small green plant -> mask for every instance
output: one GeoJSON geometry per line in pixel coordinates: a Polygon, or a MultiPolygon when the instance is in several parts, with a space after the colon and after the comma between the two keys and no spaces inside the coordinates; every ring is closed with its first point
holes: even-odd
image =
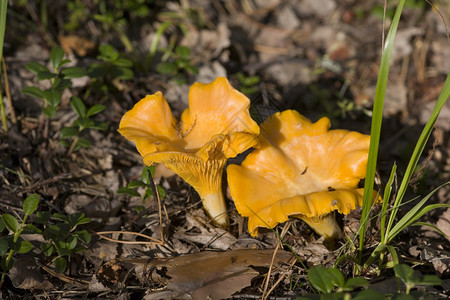
{"type": "MultiPolygon", "coordinates": [[[[153,190],[151,186],[151,180],[155,173],[155,166],[147,166],[143,168],[141,175],[141,180],[135,180],[128,183],[126,187],[119,188],[117,192],[123,194],[127,194],[131,196],[140,197],[144,201],[150,197],[154,195],[153,190]],[[142,195],[137,190],[137,188],[144,188],[144,191],[142,195]],[[151,179],[150,177],[151,174],[151,179]]],[[[164,199],[166,195],[166,191],[164,189],[161,185],[156,185],[157,191],[161,199],[164,199]]]]}
{"type": "Polygon", "coordinates": [[[40,211],[36,212],[32,223],[27,224],[28,218],[33,215],[37,208],[40,200],[38,194],[32,194],[26,198],[23,204],[23,208],[24,216],[20,222],[13,215],[5,213],[0,217],[0,232],[3,232],[5,228],[11,233],[0,238],[0,254],[2,258],[0,266],[2,271],[2,276],[0,282],[0,288],[3,283],[6,273],[14,266],[14,253],[26,253],[32,249],[33,245],[29,242],[22,239],[21,235],[24,231],[42,235],[46,242],[40,243],[40,249],[45,256],[51,257],[57,272],[61,273],[65,271],[67,264],[66,257],[72,254],[86,250],[86,244],[90,242],[91,236],[85,229],[79,229],[80,225],[89,223],[90,219],[86,217],[83,213],[74,213],[68,216],[58,213],[51,214],[49,211],[40,211]]]}
{"type": "Polygon", "coordinates": [[[345,292],[352,291],[356,288],[361,287],[365,287],[369,284],[367,280],[363,278],[352,278],[345,280],[344,276],[340,270],[335,268],[325,268],[321,266],[316,266],[311,268],[308,272],[308,277],[310,282],[315,289],[324,294],[333,292],[337,288],[335,293],[340,293],[345,292]]]}
{"type": "Polygon", "coordinates": [[[405,292],[399,290],[397,294],[391,295],[381,293],[369,288],[369,283],[366,279],[356,277],[345,280],[344,276],[340,270],[335,268],[325,268],[321,266],[314,266],[308,272],[308,279],[312,287],[320,293],[320,295],[315,294],[307,295],[295,299],[298,300],[330,299],[359,300],[370,299],[374,300],[393,299],[429,299],[422,297],[431,296],[424,293],[416,292],[412,294],[411,290],[418,286],[442,285],[442,281],[435,275],[423,275],[419,272],[415,272],[412,268],[404,264],[399,264],[394,267],[395,275],[404,283],[406,288],[405,292]],[[368,288],[361,291],[354,291],[359,288],[368,288]]]}
{"type": "Polygon", "coordinates": [[[97,122],[91,119],[91,117],[99,113],[105,109],[104,105],[97,104],[87,109],[83,101],[78,97],[75,96],[71,98],[70,104],[73,110],[77,113],[78,117],[73,123],[72,126],[62,128],[60,132],[61,144],[69,148],[69,155],[73,151],[77,151],[81,147],[85,147],[87,148],[91,146],[90,140],[80,137],[80,135],[85,129],[107,130],[107,125],[103,122],[97,122]],[[72,139],[71,143],[68,141],[72,139]]]}
{"type": "Polygon", "coordinates": [[[312,287],[322,295],[312,294],[314,295],[306,295],[295,300],[318,299],[385,299],[382,294],[370,289],[365,290],[355,293],[355,289],[367,287],[369,283],[365,278],[350,278],[345,280],[343,273],[339,269],[333,268],[327,268],[320,266],[313,266],[308,272],[308,279],[312,287]]]}
{"type": "Polygon", "coordinates": [[[443,283],[441,279],[435,275],[423,275],[417,271],[416,272],[409,266],[405,264],[399,264],[394,266],[394,270],[396,277],[400,279],[404,283],[406,288],[405,292],[408,296],[411,292],[411,290],[417,286],[439,286],[443,283]]]}
{"type": "Polygon", "coordinates": [[[256,75],[252,76],[246,76],[244,73],[240,72],[236,74],[238,80],[240,84],[240,91],[244,94],[248,95],[256,93],[258,90],[258,86],[257,86],[260,82],[261,78],[260,77],[256,75]]]}
{"type": "MultiPolygon", "coordinates": [[[[380,19],[386,18],[391,19],[393,18],[395,11],[395,2],[393,1],[388,1],[386,9],[385,9],[383,5],[376,5],[372,8],[371,13],[374,16],[380,19]]],[[[424,12],[426,10],[427,6],[427,5],[425,1],[417,0],[406,0],[405,3],[405,7],[406,7],[424,12]]]]}
{"type": "Polygon", "coordinates": [[[26,87],[22,89],[22,93],[44,99],[44,106],[43,113],[49,117],[53,117],[56,113],[58,107],[61,102],[62,92],[66,89],[71,87],[72,83],[70,79],[81,77],[86,75],[86,71],[79,67],[73,67],[61,68],[65,65],[71,62],[69,59],[64,59],[64,53],[61,47],[57,47],[51,50],[50,55],[51,71],[45,66],[36,62],[30,62],[25,67],[36,75],[39,81],[50,80],[51,84],[50,88],[43,90],[37,87],[33,86],[26,87]]]}
{"type": "Polygon", "coordinates": [[[84,213],[77,212],[67,216],[59,213],[54,213],[53,215],[48,211],[40,211],[42,212],[37,212],[35,222],[37,226],[33,226],[36,233],[42,234],[46,242],[40,244],[40,247],[45,256],[50,257],[55,266],[56,271],[60,273],[64,272],[67,266],[67,257],[72,254],[84,251],[87,249],[87,245],[91,239],[91,235],[87,230],[78,228],[79,226],[90,222],[90,219],[85,216],[84,213]]]}
{"type": "Polygon", "coordinates": [[[123,18],[117,18],[117,15],[114,14],[112,10],[99,14],[96,14],[93,16],[94,20],[98,21],[102,24],[103,28],[106,32],[113,30],[118,34],[120,40],[128,52],[133,52],[134,48],[131,42],[127,36],[125,32],[126,20],[123,18]]]}
{"type": "Polygon", "coordinates": [[[198,74],[198,69],[191,64],[190,57],[190,48],[183,46],[176,46],[174,51],[172,51],[172,48],[165,49],[162,59],[162,62],[157,65],[157,71],[162,74],[170,75],[179,85],[185,83],[185,76],[184,72],[192,74],[198,74]]]}
{"type": "Polygon", "coordinates": [[[78,29],[82,23],[83,24],[86,21],[89,16],[88,11],[89,11],[85,4],[80,0],[72,0],[74,1],[69,1],[67,4],[67,11],[69,15],[66,20],[68,20],[64,25],[64,29],[68,31],[72,31],[78,29]]]}
{"type": "Polygon", "coordinates": [[[14,266],[14,253],[26,253],[32,249],[33,247],[31,243],[24,240],[20,237],[22,233],[27,227],[26,222],[29,216],[33,214],[37,208],[39,203],[39,196],[36,194],[32,194],[25,199],[22,208],[24,213],[24,217],[20,222],[12,215],[7,213],[3,214],[0,220],[0,232],[3,232],[5,228],[9,230],[9,234],[0,238],[0,254],[2,258],[1,263],[1,267],[2,273],[0,281],[0,287],[2,286],[7,272],[14,266]]]}
{"type": "Polygon", "coordinates": [[[112,82],[117,79],[126,80],[133,79],[134,73],[132,69],[133,63],[132,61],[122,56],[113,46],[108,44],[99,46],[99,54],[96,58],[104,62],[101,63],[95,63],[90,66],[88,73],[89,77],[95,79],[92,85],[92,89],[103,91],[106,95],[108,92],[112,82]]]}
{"type": "MultiPolygon", "coordinates": [[[[159,49],[167,57],[163,57],[166,59],[170,56],[170,52],[167,53],[168,49],[162,48],[158,48],[159,43],[165,32],[170,28],[179,29],[185,37],[187,35],[189,30],[184,22],[177,19],[177,15],[170,12],[163,12],[159,15],[164,15],[168,14],[168,16],[162,18],[168,20],[159,25],[155,33],[151,43],[149,49],[148,53],[145,58],[144,69],[148,70],[152,63],[152,61],[156,54],[159,49]]],[[[172,30],[169,40],[170,40],[170,50],[174,47],[176,39],[178,41],[178,30],[172,30]]]]}
{"type": "Polygon", "coordinates": [[[335,110],[335,115],[341,118],[342,119],[346,119],[348,115],[352,116],[353,112],[359,111],[370,117],[372,116],[372,112],[368,109],[361,105],[356,104],[355,102],[350,100],[346,98],[343,99],[336,102],[338,109],[339,110],[335,110]]]}
{"type": "Polygon", "coordinates": [[[125,1],[113,0],[114,1],[106,0],[98,0],[98,13],[93,15],[93,19],[100,22],[105,32],[111,32],[111,30],[115,31],[127,52],[133,52],[134,48],[126,32],[126,28],[128,24],[128,20],[137,17],[146,17],[150,14],[150,10],[149,6],[152,4],[152,0],[129,0],[125,1]]]}
{"type": "Polygon", "coordinates": [[[384,6],[379,4],[380,5],[375,5],[371,10],[371,14],[376,17],[382,20],[383,18],[392,19],[392,18],[394,15],[395,11],[395,7],[390,6],[385,9],[384,6]]]}

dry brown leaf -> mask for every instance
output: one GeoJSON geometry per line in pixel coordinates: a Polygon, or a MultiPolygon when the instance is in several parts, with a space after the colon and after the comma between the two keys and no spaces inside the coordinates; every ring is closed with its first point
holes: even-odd
{"type": "MultiPolygon", "coordinates": [[[[122,260],[120,263],[134,269],[137,277],[147,284],[149,279],[153,282],[167,283],[166,289],[169,290],[164,292],[164,298],[175,298],[179,299],[189,295],[194,299],[222,299],[231,297],[232,294],[251,284],[251,280],[260,273],[251,267],[269,267],[273,261],[273,268],[272,273],[282,263],[287,263],[292,259],[293,255],[288,252],[279,250],[273,260],[274,249],[260,250],[241,249],[222,252],[207,251],[171,258],[156,258],[150,261],[147,259],[136,259],[122,260]]],[[[154,295],[148,295],[145,299],[157,299],[162,295],[156,294],[154,295]]]]}
{"type": "Polygon", "coordinates": [[[322,264],[326,260],[328,256],[332,255],[332,252],[324,245],[322,240],[320,240],[315,242],[311,242],[306,245],[293,246],[293,248],[297,255],[297,256],[306,261],[309,265],[313,265],[322,264]]]}
{"type": "Polygon", "coordinates": [[[21,289],[48,290],[54,289],[53,284],[48,281],[41,272],[38,265],[36,263],[35,258],[28,255],[22,256],[16,258],[13,268],[9,271],[9,276],[14,286],[21,289]]]}
{"type": "Polygon", "coordinates": [[[203,209],[198,210],[194,210],[186,214],[187,225],[186,228],[178,228],[174,235],[174,238],[199,244],[204,245],[210,248],[223,250],[227,250],[239,241],[227,231],[222,228],[209,224],[209,220],[206,216],[203,209]],[[197,232],[193,234],[188,233],[194,229],[200,230],[200,234],[197,232]]]}
{"type": "Polygon", "coordinates": [[[430,247],[426,247],[421,251],[420,256],[421,260],[425,261],[430,262],[432,263],[435,270],[440,274],[449,273],[450,267],[450,252],[442,249],[432,248],[434,247],[428,246],[430,247]]]}
{"type": "MultiPolygon", "coordinates": [[[[205,299],[208,295],[212,299],[219,299],[228,298],[234,293],[249,285],[252,278],[259,274],[249,266],[269,267],[271,263],[273,254],[273,250],[258,250],[242,249],[223,252],[201,252],[196,254],[177,257],[176,258],[153,261],[149,264],[157,268],[167,268],[167,275],[171,277],[167,286],[167,289],[184,293],[190,293],[194,299],[205,299]]],[[[289,252],[279,251],[274,261],[275,267],[281,262],[287,263],[292,256],[289,252]]]]}
{"type": "Polygon", "coordinates": [[[447,239],[450,240],[450,208],[447,208],[442,214],[436,224],[437,227],[445,234],[447,239]]]}
{"type": "Polygon", "coordinates": [[[251,280],[260,274],[258,272],[250,268],[247,268],[243,270],[238,272],[224,272],[220,274],[217,278],[211,282],[206,282],[203,286],[199,288],[194,290],[191,295],[193,299],[214,299],[226,299],[231,297],[233,293],[237,292],[241,290],[246,287],[251,285],[251,280]]]}
{"type": "Polygon", "coordinates": [[[115,259],[118,255],[118,250],[119,246],[118,244],[103,240],[101,240],[94,243],[92,243],[90,247],[85,252],[85,254],[86,258],[93,262],[99,263],[101,261],[106,261],[115,259]]]}
{"type": "Polygon", "coordinates": [[[59,36],[58,39],[65,53],[70,54],[72,54],[74,50],[79,56],[86,56],[89,52],[93,51],[95,47],[95,43],[88,39],[80,36],[74,35],[69,35],[65,36],[59,36]]]}

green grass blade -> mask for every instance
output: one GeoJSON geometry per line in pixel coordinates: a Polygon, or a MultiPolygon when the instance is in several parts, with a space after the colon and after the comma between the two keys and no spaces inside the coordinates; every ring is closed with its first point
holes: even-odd
{"type": "Polygon", "coordinates": [[[387,243],[390,243],[393,238],[397,235],[403,230],[414,223],[414,222],[425,214],[431,211],[432,210],[439,208],[450,208],[449,204],[438,203],[440,204],[435,204],[429,205],[425,207],[412,216],[410,215],[406,216],[406,214],[394,227],[390,232],[390,234],[387,238],[387,243]]]}
{"type": "MultiPolygon", "coordinates": [[[[370,210],[372,202],[372,192],[374,185],[379,144],[385,94],[391,58],[395,37],[405,1],[406,0],[400,0],[396,10],[385,42],[383,54],[382,54],[375,95],[373,112],[371,130],[371,137],[368,162],[364,189],[363,206],[361,220],[367,220],[370,210]]],[[[364,239],[367,226],[367,222],[362,222],[359,232],[360,237],[359,244],[360,255],[362,254],[364,239]]]]}
{"type": "Polygon", "coordinates": [[[167,21],[160,25],[160,26],[156,32],[152,40],[151,44],[149,48],[149,53],[152,58],[155,54],[156,53],[158,44],[161,37],[165,31],[172,23],[172,22],[167,21]]]}
{"type": "Polygon", "coordinates": [[[433,127],[440,112],[442,108],[450,96],[450,72],[447,77],[438,99],[432,113],[419,138],[409,162],[402,181],[397,194],[394,204],[394,208],[390,216],[388,225],[386,230],[386,234],[390,234],[389,232],[393,224],[396,215],[398,210],[398,205],[402,201],[411,178],[417,165],[419,159],[432,132],[433,127]]]}
{"type": "MultiPolygon", "coordinates": [[[[3,47],[5,31],[6,23],[7,8],[8,0],[0,0],[0,79],[2,74],[1,71],[1,61],[3,57],[3,47]]],[[[8,128],[6,119],[6,115],[3,102],[3,97],[1,93],[0,94],[0,111],[3,127],[6,133],[8,130],[8,128]]]]}
{"type": "Polygon", "coordinates": [[[0,0],[0,57],[2,57],[3,53],[3,47],[5,31],[6,23],[7,8],[8,0],[0,0]]]}
{"type": "Polygon", "coordinates": [[[450,183],[450,181],[438,187],[428,194],[420,201],[400,219],[392,229],[393,230],[386,231],[386,243],[388,243],[401,231],[413,223],[422,216],[426,213],[434,209],[442,207],[450,207],[450,205],[442,203],[436,204],[432,204],[422,208],[432,195],[442,187],[450,183]]]}
{"type": "Polygon", "coordinates": [[[441,234],[441,235],[447,239],[449,239],[450,237],[450,236],[446,235],[442,230],[435,225],[429,223],[423,222],[415,222],[410,226],[424,226],[429,227],[435,230],[441,234]]]}
{"type": "Polygon", "coordinates": [[[380,231],[381,229],[381,243],[385,243],[385,225],[388,205],[390,201],[390,198],[392,186],[396,173],[397,166],[395,162],[394,162],[388,182],[385,188],[383,202],[381,212],[380,231]]]}
{"type": "Polygon", "coordinates": [[[383,254],[387,247],[386,244],[382,244],[380,242],[372,252],[371,255],[364,264],[364,269],[365,269],[369,268],[380,256],[382,252],[383,254]]]}
{"type": "Polygon", "coordinates": [[[398,255],[394,247],[392,246],[387,246],[387,249],[390,254],[391,254],[392,260],[394,264],[395,265],[399,264],[399,260],[398,255]]]}

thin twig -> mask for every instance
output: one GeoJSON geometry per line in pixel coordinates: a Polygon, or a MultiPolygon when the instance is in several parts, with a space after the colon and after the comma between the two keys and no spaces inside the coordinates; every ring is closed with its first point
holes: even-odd
{"type": "MultiPolygon", "coordinates": [[[[271,294],[269,293],[274,289],[272,288],[271,287],[270,292],[268,292],[267,291],[271,274],[275,258],[276,258],[277,252],[282,242],[278,242],[273,254],[270,266],[268,272],[267,272],[265,280],[263,293],[261,297],[261,300],[267,299],[267,297],[271,294]]],[[[280,238],[281,240],[289,229],[291,224],[290,222],[287,222],[283,228],[281,234],[280,233],[280,238]]]]}
{"type": "MultiPolygon", "coordinates": [[[[159,193],[154,182],[152,175],[150,170],[148,170],[149,174],[149,179],[151,187],[153,194],[157,199],[158,204],[159,220],[160,224],[161,244],[163,244],[165,243],[164,238],[164,234],[162,220],[162,213],[161,198],[159,193]]],[[[166,213],[167,215],[167,210],[166,213]]]]}
{"type": "Polygon", "coordinates": [[[26,187],[22,187],[20,193],[22,194],[33,191],[40,187],[48,185],[56,182],[60,182],[63,179],[67,178],[73,174],[71,173],[62,173],[64,174],[57,175],[47,179],[40,180],[26,187]]]}
{"type": "Polygon", "coordinates": [[[65,282],[70,284],[77,283],[85,285],[89,285],[90,283],[90,282],[85,280],[77,279],[67,276],[63,274],[58,273],[52,269],[44,265],[40,265],[41,268],[48,273],[53,276],[65,282]]]}
{"type": "Polygon", "coordinates": [[[79,138],[79,136],[76,136],[72,142],[68,150],[67,155],[70,156],[74,150],[75,147],[78,142],[79,138]]]}
{"type": "Polygon", "coordinates": [[[450,42],[450,38],[449,29],[448,31],[446,21],[444,16],[441,12],[437,7],[437,6],[432,3],[428,0],[425,0],[432,8],[434,10],[439,14],[444,25],[447,37],[447,40],[449,44],[450,42]]]}
{"type": "Polygon", "coordinates": [[[136,232],[120,231],[103,231],[101,232],[97,232],[95,233],[101,237],[102,238],[111,241],[124,244],[142,244],[146,245],[157,244],[164,244],[164,240],[159,240],[157,239],[141,233],[136,232]],[[113,233],[123,234],[127,234],[139,236],[151,240],[151,242],[141,241],[127,241],[110,238],[103,235],[108,234],[115,234],[113,233]]]}
{"type": "Polygon", "coordinates": [[[264,289],[261,298],[261,300],[265,300],[270,295],[267,292],[268,287],[272,269],[277,252],[279,248],[280,243],[277,243],[277,245],[274,251],[269,269],[266,275],[265,281],[264,284],[264,289]]]}
{"type": "MultiPolygon", "coordinates": [[[[287,273],[284,273],[274,284],[271,288],[267,293],[267,295],[270,295],[274,290],[287,275],[287,273]]],[[[293,260],[289,268],[290,270],[293,267],[296,262],[296,260],[293,260]]]]}

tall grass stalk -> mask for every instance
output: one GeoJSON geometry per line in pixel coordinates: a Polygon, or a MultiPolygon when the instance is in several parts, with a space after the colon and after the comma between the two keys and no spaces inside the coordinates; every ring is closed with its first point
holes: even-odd
{"type": "Polygon", "coordinates": [[[393,209],[386,229],[385,240],[389,240],[389,233],[393,225],[394,219],[397,213],[411,178],[414,173],[420,157],[432,132],[433,127],[440,112],[442,108],[450,96],[450,72],[447,77],[437,102],[429,119],[419,138],[409,162],[399,189],[396,196],[393,206],[393,209]]]}
{"type": "MultiPolygon", "coordinates": [[[[434,109],[417,142],[400,185],[393,204],[389,206],[392,185],[396,174],[396,164],[393,165],[392,171],[384,192],[384,197],[381,212],[381,235],[380,242],[367,260],[363,265],[366,269],[378,259],[381,264],[387,250],[392,256],[394,265],[398,263],[398,256],[394,247],[388,245],[401,231],[410,226],[417,225],[426,225],[436,229],[436,227],[430,224],[416,221],[422,216],[432,210],[437,208],[450,207],[450,205],[441,203],[426,205],[428,201],[440,187],[450,183],[450,182],[445,183],[428,194],[419,201],[400,219],[396,220],[397,214],[400,206],[404,204],[404,197],[408,186],[416,168],[419,160],[428,141],[437,118],[443,106],[450,96],[450,74],[449,72],[434,109]]],[[[358,261],[361,266],[365,235],[367,228],[370,209],[372,205],[371,201],[371,197],[374,184],[375,172],[380,136],[384,99],[393,45],[400,18],[405,1],[400,0],[398,4],[389,32],[387,36],[382,56],[375,97],[371,133],[371,140],[366,177],[361,220],[361,224],[359,232],[359,250],[358,261]]]]}
{"type": "MultiPolygon", "coordinates": [[[[383,264],[384,254],[386,250],[391,254],[394,264],[398,264],[398,256],[394,247],[389,245],[392,241],[401,231],[410,226],[428,226],[433,228],[442,233],[435,225],[416,221],[425,214],[437,208],[449,208],[450,204],[440,203],[426,205],[429,200],[441,187],[450,183],[450,181],[443,184],[429,193],[414,205],[403,217],[396,221],[396,219],[399,208],[404,204],[404,197],[410,180],[413,175],[418,163],[419,159],[432,132],[433,127],[442,108],[450,96],[450,73],[449,73],[437,101],[432,113],[417,142],[411,157],[395,199],[391,207],[389,218],[387,216],[392,184],[396,170],[396,165],[394,164],[388,183],[386,187],[381,212],[381,238],[380,242],[365,263],[363,264],[364,268],[368,268],[379,259],[379,264],[383,264]],[[386,226],[386,219],[389,221],[386,226]]],[[[362,249],[360,247],[360,254],[362,249]]]]}
{"type": "Polygon", "coordinates": [[[372,191],[373,191],[377,160],[379,145],[383,113],[383,109],[391,57],[395,38],[399,22],[405,2],[405,0],[400,0],[394,15],[384,46],[377,83],[373,110],[371,130],[371,138],[369,152],[368,162],[365,180],[363,202],[361,220],[361,224],[359,232],[359,261],[361,261],[362,252],[364,244],[365,234],[367,229],[369,213],[372,205],[372,191]]]}
{"type": "MultiPolygon", "coordinates": [[[[0,0],[0,61],[3,55],[3,47],[5,31],[6,23],[7,8],[8,0],[0,0]]],[[[4,106],[2,93],[0,93],[0,110],[3,127],[5,131],[6,133],[8,129],[5,110],[4,106]]],[[[0,69],[0,79],[1,77],[1,67],[0,69]]]]}

